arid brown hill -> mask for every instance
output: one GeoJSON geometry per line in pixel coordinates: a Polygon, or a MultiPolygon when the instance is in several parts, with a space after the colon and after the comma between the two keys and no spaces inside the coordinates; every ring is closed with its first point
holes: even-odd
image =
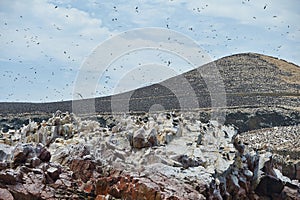
{"type": "MultiPolygon", "coordinates": [[[[117,104],[121,107],[121,111],[149,111],[153,105],[158,104],[162,106],[166,110],[171,110],[175,109],[179,110],[205,108],[210,108],[212,104],[211,102],[212,93],[218,94],[217,97],[224,98],[224,91],[226,96],[226,107],[258,107],[271,106],[300,107],[300,67],[296,65],[280,59],[264,55],[253,53],[243,53],[222,58],[176,77],[171,78],[165,81],[160,84],[156,84],[138,89],[133,92],[129,92],[114,96],[112,98],[117,100],[112,103],[117,104]],[[222,78],[214,79],[218,76],[206,72],[211,70],[214,63],[217,68],[222,78]],[[207,76],[213,76],[213,80],[208,84],[216,88],[210,93],[205,81],[207,76]],[[129,100],[129,109],[122,107],[129,100]],[[224,84],[225,88],[223,92],[218,88],[224,84]],[[200,106],[195,107],[196,103],[200,106]],[[192,97],[195,93],[196,97],[192,97]]],[[[72,101],[63,101],[65,102],[43,103],[0,103],[0,113],[46,112],[51,113],[57,110],[68,111],[72,111],[72,101]]],[[[111,96],[95,98],[95,108],[96,112],[111,112],[111,96]]],[[[85,103],[80,104],[83,111],[90,100],[81,100],[85,103]]]]}

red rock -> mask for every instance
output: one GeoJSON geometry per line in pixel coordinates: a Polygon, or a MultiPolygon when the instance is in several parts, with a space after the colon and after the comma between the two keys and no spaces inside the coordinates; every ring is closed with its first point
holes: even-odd
{"type": "Polygon", "coordinates": [[[106,196],[104,195],[97,195],[96,199],[94,200],[107,200],[106,196]]]}
{"type": "Polygon", "coordinates": [[[96,195],[105,195],[109,194],[115,198],[129,199],[136,200],[146,200],[177,199],[185,199],[189,200],[200,199],[205,199],[205,197],[195,190],[189,185],[172,178],[166,177],[160,174],[153,174],[148,177],[138,177],[122,174],[115,173],[108,177],[103,177],[96,181],[96,195]]]}
{"type": "Polygon", "coordinates": [[[96,194],[102,195],[107,194],[108,194],[109,185],[107,180],[106,178],[102,178],[98,180],[96,184],[96,194]]]}
{"type": "Polygon", "coordinates": [[[11,193],[6,189],[0,188],[0,200],[14,200],[14,199],[11,193]]]}
{"type": "Polygon", "coordinates": [[[90,181],[89,181],[83,185],[83,191],[86,193],[92,193],[94,190],[94,184],[90,181]]]}
{"type": "Polygon", "coordinates": [[[91,178],[96,167],[95,163],[93,161],[89,160],[77,159],[73,159],[71,163],[70,168],[74,173],[75,178],[80,179],[85,182],[86,182],[91,178]]]}
{"type": "Polygon", "coordinates": [[[104,177],[97,181],[96,188],[96,194],[105,195],[109,194],[114,197],[116,198],[133,199],[157,200],[161,199],[161,196],[159,190],[158,192],[159,187],[155,188],[151,188],[151,186],[147,185],[143,182],[138,181],[140,180],[135,180],[132,178],[128,176],[118,176],[114,177],[104,177]]]}

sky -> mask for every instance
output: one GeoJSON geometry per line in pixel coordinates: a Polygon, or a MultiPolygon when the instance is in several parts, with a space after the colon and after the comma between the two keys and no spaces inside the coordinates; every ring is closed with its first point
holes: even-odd
{"type": "MultiPolygon", "coordinates": [[[[252,52],[264,54],[280,58],[300,65],[300,1],[296,0],[196,0],[158,0],[120,1],[103,0],[99,1],[91,0],[68,0],[64,1],[56,0],[0,0],[0,102],[46,102],[68,100],[74,99],[74,86],[79,73],[87,60],[94,50],[105,42],[117,49],[123,44],[114,43],[116,37],[132,30],[153,27],[166,30],[174,31],[187,37],[198,44],[201,49],[213,60],[237,53],[252,52]]],[[[100,74],[95,74],[97,81],[92,93],[80,95],[80,99],[108,95],[136,88],[158,82],[194,68],[190,63],[172,52],[165,52],[158,49],[144,49],[128,52],[112,61],[109,66],[102,66],[105,70],[100,74]]]]}

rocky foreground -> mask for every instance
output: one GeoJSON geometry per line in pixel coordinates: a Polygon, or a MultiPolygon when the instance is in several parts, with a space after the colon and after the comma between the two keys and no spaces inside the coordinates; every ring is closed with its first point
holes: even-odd
{"type": "Polygon", "coordinates": [[[300,125],[268,128],[239,134],[232,125],[222,125],[215,121],[201,122],[199,118],[199,113],[193,112],[171,112],[154,114],[132,115],[100,115],[94,117],[102,120],[81,119],[72,114],[57,111],[52,117],[36,122],[32,120],[16,130],[8,129],[0,132],[0,199],[6,200],[15,199],[95,199],[99,200],[110,199],[135,199],[139,200],[182,199],[300,199],[300,144],[299,140],[300,125]]]}

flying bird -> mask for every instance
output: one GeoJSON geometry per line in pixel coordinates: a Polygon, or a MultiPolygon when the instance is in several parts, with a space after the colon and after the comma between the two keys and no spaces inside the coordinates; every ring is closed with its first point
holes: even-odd
{"type": "Polygon", "coordinates": [[[78,94],[81,98],[82,100],[83,98],[83,96],[79,93],[75,93],[78,94]]]}

